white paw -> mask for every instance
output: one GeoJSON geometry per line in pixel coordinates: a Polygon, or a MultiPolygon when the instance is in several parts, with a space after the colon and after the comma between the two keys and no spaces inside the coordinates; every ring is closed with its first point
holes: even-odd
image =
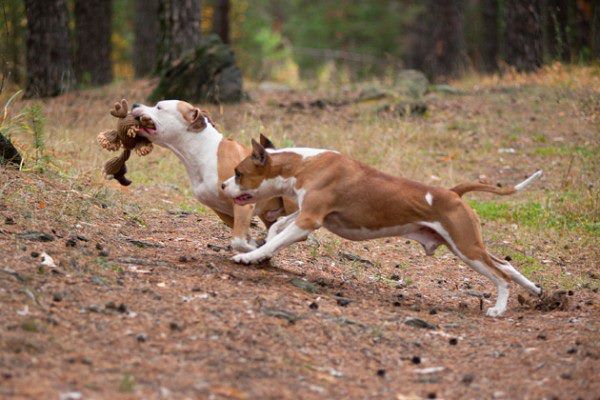
{"type": "Polygon", "coordinates": [[[492,307],[490,308],[488,308],[486,312],[486,315],[492,317],[498,317],[502,315],[503,315],[506,310],[506,308],[502,308],[492,307]]]}
{"type": "Polygon", "coordinates": [[[238,254],[234,256],[231,258],[234,262],[242,264],[256,264],[271,257],[255,253],[253,252],[249,252],[251,253],[244,253],[238,254]]]}
{"type": "Polygon", "coordinates": [[[231,246],[234,251],[241,253],[245,253],[250,252],[256,249],[256,245],[252,239],[252,241],[248,241],[244,239],[240,238],[234,238],[231,242],[231,246]]]}

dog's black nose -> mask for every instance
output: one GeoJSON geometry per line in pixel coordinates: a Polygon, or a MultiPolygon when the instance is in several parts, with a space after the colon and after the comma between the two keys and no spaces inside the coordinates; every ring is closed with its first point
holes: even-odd
{"type": "Polygon", "coordinates": [[[226,186],[225,183],[222,183],[221,185],[221,189],[224,190],[226,186]]]}
{"type": "Polygon", "coordinates": [[[140,106],[140,104],[138,103],[134,103],[132,106],[132,110],[140,106]]]}

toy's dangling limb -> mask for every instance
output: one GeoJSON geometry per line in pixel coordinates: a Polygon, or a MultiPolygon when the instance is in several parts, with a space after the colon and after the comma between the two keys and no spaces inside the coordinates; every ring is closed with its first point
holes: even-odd
{"type": "Polygon", "coordinates": [[[131,150],[125,149],[120,156],[115,157],[107,161],[104,166],[103,170],[104,174],[107,179],[116,179],[121,185],[126,186],[130,185],[131,181],[125,177],[127,170],[125,163],[129,158],[131,154],[131,150]]]}
{"type": "Polygon", "coordinates": [[[121,142],[118,137],[118,132],[115,130],[109,130],[100,133],[97,137],[97,140],[101,147],[105,148],[105,149],[110,151],[114,151],[118,150],[121,146],[121,142]]]}

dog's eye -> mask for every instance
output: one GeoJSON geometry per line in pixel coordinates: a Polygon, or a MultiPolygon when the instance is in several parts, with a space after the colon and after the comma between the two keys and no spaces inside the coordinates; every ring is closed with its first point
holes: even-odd
{"type": "Polygon", "coordinates": [[[161,110],[161,107],[158,105],[156,106],[157,110],[161,110]]]}
{"type": "Polygon", "coordinates": [[[241,178],[241,174],[242,175],[239,170],[236,169],[234,172],[235,172],[235,176],[237,179],[241,178]]]}

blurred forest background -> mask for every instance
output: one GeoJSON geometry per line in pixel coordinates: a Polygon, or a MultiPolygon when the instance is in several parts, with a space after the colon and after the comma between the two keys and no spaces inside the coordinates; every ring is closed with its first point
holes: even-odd
{"type": "Polygon", "coordinates": [[[530,71],[551,62],[588,63],[598,59],[600,52],[600,3],[593,0],[342,0],[338,1],[214,0],[2,0],[0,14],[0,45],[2,82],[26,88],[29,97],[58,95],[74,87],[106,84],[115,79],[124,80],[160,74],[163,69],[210,34],[216,34],[232,47],[244,78],[259,81],[267,80],[294,85],[305,79],[341,82],[389,73],[405,68],[422,69],[431,79],[442,81],[475,71],[491,73],[509,70],[530,71]]]}

